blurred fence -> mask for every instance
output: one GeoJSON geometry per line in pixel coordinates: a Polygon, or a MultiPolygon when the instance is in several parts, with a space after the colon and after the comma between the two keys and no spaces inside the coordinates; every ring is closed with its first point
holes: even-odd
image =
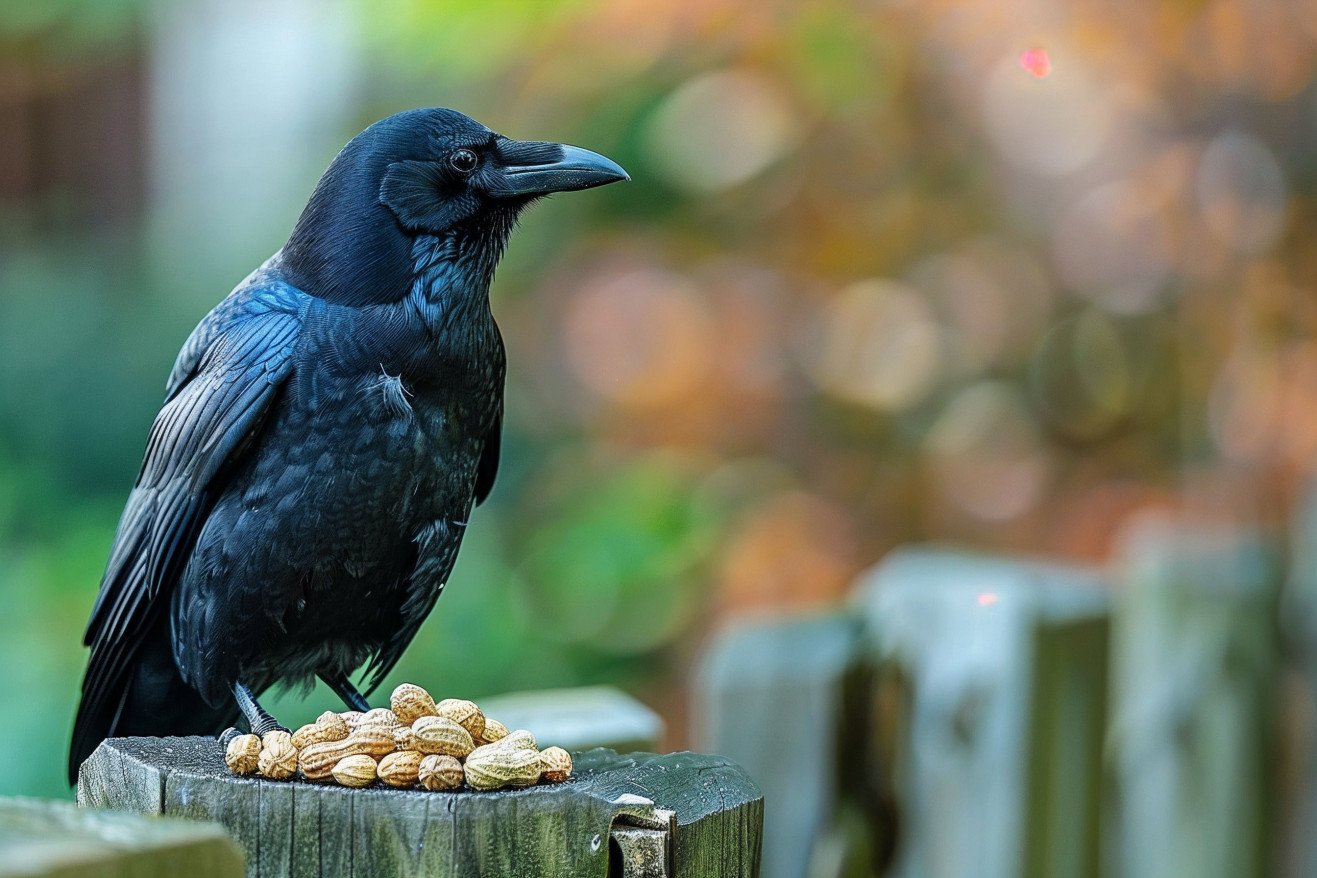
{"type": "Polygon", "coordinates": [[[1128,524],[1118,556],[1106,570],[930,546],[899,549],[859,580],[845,615],[744,620],[719,633],[704,654],[694,696],[695,745],[739,760],[766,792],[765,876],[824,878],[880,874],[912,878],[1245,878],[1317,875],[1306,825],[1282,820],[1275,754],[1281,710],[1276,698],[1280,648],[1276,611],[1279,558],[1255,533],[1149,515],[1128,524]],[[1282,825],[1305,856],[1285,863],[1282,825]]]}

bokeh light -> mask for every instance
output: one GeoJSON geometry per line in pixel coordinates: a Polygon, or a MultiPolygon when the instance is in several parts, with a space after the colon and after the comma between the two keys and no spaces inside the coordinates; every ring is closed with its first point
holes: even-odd
{"type": "Polygon", "coordinates": [[[622,405],[639,408],[659,406],[696,391],[708,375],[714,350],[714,335],[705,299],[690,281],[670,271],[651,269],[613,276],[604,276],[572,297],[563,316],[562,351],[580,385],[599,396],[622,405]]]}
{"type": "Polygon", "coordinates": [[[842,290],[824,310],[803,354],[808,371],[821,389],[851,402],[883,409],[902,409],[916,402],[931,390],[939,374],[942,353],[940,327],[925,297],[915,289],[889,280],[866,280],[842,290]]]}
{"type": "Polygon", "coordinates": [[[1142,188],[1123,182],[1113,182],[1097,187],[1074,202],[1061,217],[1053,237],[1053,253],[1058,276],[1075,293],[1112,311],[1124,313],[1142,313],[1155,307],[1167,281],[1175,258],[1174,241],[1157,204],[1149,199],[1142,188]]]}
{"type": "Polygon", "coordinates": [[[963,388],[948,403],[928,433],[925,448],[939,491],[961,510],[983,520],[998,521],[1016,518],[1037,505],[1042,495],[1050,467],[1039,434],[1023,396],[1013,386],[1001,382],[981,381],[963,388]]]}
{"type": "Polygon", "coordinates": [[[1023,51],[1018,58],[1018,62],[1023,69],[1036,78],[1042,78],[1048,76],[1051,72],[1051,60],[1046,50],[1039,48],[1033,48],[1023,51]]]}
{"type": "Polygon", "coordinates": [[[1214,138],[1203,151],[1197,178],[1197,194],[1207,226],[1226,244],[1244,255],[1256,255],[1264,252],[1274,244],[1284,227],[1287,192],[1284,176],[1272,152],[1252,135],[1241,131],[1227,131],[1214,138]]]}
{"type": "Polygon", "coordinates": [[[1078,64],[1068,64],[1043,79],[1022,76],[1014,59],[1004,59],[988,74],[983,93],[983,112],[988,132],[997,151],[1009,162],[1025,170],[1047,176],[1059,176],[1075,172],[1093,160],[1105,144],[1113,121],[1110,94],[1101,89],[1078,64]]]}
{"type": "Polygon", "coordinates": [[[674,91],[655,112],[648,129],[647,155],[652,165],[674,187],[696,193],[716,191],[735,186],[755,176],[788,151],[799,136],[792,111],[784,96],[765,77],[746,71],[723,71],[698,76],[674,91]]]}

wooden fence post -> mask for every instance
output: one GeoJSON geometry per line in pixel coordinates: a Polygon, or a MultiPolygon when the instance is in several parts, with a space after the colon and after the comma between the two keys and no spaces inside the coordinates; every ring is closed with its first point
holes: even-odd
{"type": "Polygon", "coordinates": [[[856,597],[880,663],[879,739],[886,739],[900,806],[900,833],[892,875],[907,878],[1097,878],[1101,805],[1101,753],[1105,718],[1109,596],[1101,574],[1085,568],[926,547],[910,547],[893,552],[861,581],[856,597]]]}
{"type": "Polygon", "coordinates": [[[1117,567],[1121,590],[1114,639],[1113,723],[1108,747],[1116,784],[1116,873],[1122,878],[1161,878],[1186,874],[1201,878],[1248,878],[1266,874],[1267,836],[1272,801],[1268,753],[1274,740],[1273,699],[1276,669],[1275,624],[1276,566],[1256,533],[1189,525],[1158,517],[1138,519],[1126,532],[1117,567]]]}
{"type": "Polygon", "coordinates": [[[1294,661],[1297,681],[1305,697],[1288,707],[1300,716],[1306,711],[1308,718],[1303,743],[1305,752],[1299,757],[1301,776],[1292,792],[1293,799],[1291,813],[1287,814],[1284,856],[1287,870],[1277,872],[1291,878],[1317,878],[1317,731],[1313,727],[1313,714],[1317,707],[1317,480],[1310,480],[1303,499],[1296,509],[1290,540],[1290,565],[1281,598],[1281,634],[1294,661]]]}
{"type": "Polygon", "coordinates": [[[220,822],[246,852],[247,878],[366,875],[376,878],[403,876],[515,876],[525,878],[589,875],[622,878],[753,878],[758,875],[763,815],[763,797],[741,768],[725,758],[689,753],[620,755],[602,748],[574,755],[574,776],[565,783],[489,793],[438,793],[370,787],[355,789],[296,781],[278,782],[232,776],[225,766],[218,741],[201,738],[128,738],[105,741],[81,767],[78,786],[79,804],[220,822]]]}
{"type": "Polygon", "coordinates": [[[697,748],[735,759],[765,793],[764,878],[800,878],[825,858],[854,863],[863,875],[876,869],[871,849],[881,844],[871,837],[884,829],[874,825],[875,808],[864,808],[864,795],[855,797],[861,815],[857,832],[835,837],[831,832],[847,778],[861,778],[865,772],[863,719],[848,729],[844,720],[849,681],[861,670],[863,654],[858,618],[842,614],[744,620],[718,633],[697,666],[693,697],[693,735],[697,748]]]}
{"type": "Polygon", "coordinates": [[[243,854],[217,824],[150,819],[135,815],[76,808],[72,803],[20,798],[4,798],[0,800],[0,876],[25,876],[31,878],[171,878],[184,873],[191,878],[242,878],[243,854]]]}

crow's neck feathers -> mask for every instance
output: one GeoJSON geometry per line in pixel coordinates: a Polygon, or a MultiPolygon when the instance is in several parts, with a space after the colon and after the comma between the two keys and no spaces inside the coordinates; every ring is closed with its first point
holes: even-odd
{"type": "Polygon", "coordinates": [[[425,299],[450,311],[456,299],[485,299],[495,267],[513,230],[520,205],[481,205],[474,196],[445,192],[427,163],[413,160],[388,162],[384,157],[391,151],[373,148],[369,140],[349,144],[324,173],[282,252],[283,273],[294,286],[329,303],[356,307],[402,301],[420,287],[425,299]]]}
{"type": "Polygon", "coordinates": [[[412,243],[412,278],[409,298],[433,334],[438,334],[462,319],[489,315],[488,291],[497,265],[515,222],[515,216],[499,213],[495,221],[449,231],[442,235],[419,234],[412,243]]]}

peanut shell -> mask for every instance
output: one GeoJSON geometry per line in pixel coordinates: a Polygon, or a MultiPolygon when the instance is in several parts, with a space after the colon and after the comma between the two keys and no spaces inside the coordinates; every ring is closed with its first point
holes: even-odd
{"type": "Polygon", "coordinates": [[[286,780],[296,773],[298,761],[298,749],[293,746],[290,735],[286,732],[272,732],[263,737],[265,743],[258,756],[258,771],[264,777],[275,780],[286,780]]]}
{"type": "Polygon", "coordinates": [[[466,783],[476,790],[493,790],[508,787],[521,787],[533,785],[539,780],[542,766],[539,752],[530,748],[508,748],[497,743],[477,748],[468,755],[464,767],[466,783]]]}
{"type": "Polygon", "coordinates": [[[356,755],[367,755],[380,758],[396,749],[396,743],[391,733],[368,727],[355,730],[348,738],[338,741],[313,744],[301,750],[297,758],[299,770],[310,780],[325,780],[329,778],[336,763],[347,756],[356,755]]]}
{"type": "Polygon", "coordinates": [[[317,743],[342,740],[347,737],[350,731],[346,722],[342,717],[335,713],[328,711],[318,717],[316,722],[303,726],[291,735],[292,744],[299,749],[317,743]]]}
{"type": "Polygon", "coordinates": [[[226,763],[231,772],[238,775],[250,775],[258,769],[259,757],[262,747],[260,738],[254,734],[238,735],[230,741],[226,749],[225,757],[226,763]]]}
{"type": "Polygon", "coordinates": [[[292,746],[291,737],[291,733],[281,729],[268,732],[261,737],[263,748],[269,748],[273,745],[285,746],[292,746]]]}
{"type": "Polygon", "coordinates": [[[446,791],[460,788],[464,779],[464,770],[462,765],[455,757],[441,754],[431,754],[423,757],[418,768],[418,782],[424,788],[431,791],[446,791]]]}
{"type": "Polygon", "coordinates": [[[364,728],[374,728],[392,730],[397,728],[401,724],[397,717],[389,708],[375,708],[361,715],[354,724],[349,724],[350,729],[354,732],[364,728]]]}
{"type": "Polygon", "coordinates": [[[444,699],[435,706],[437,715],[449,718],[466,729],[474,741],[480,738],[484,730],[485,720],[483,713],[475,703],[465,699],[444,699]]]}
{"type": "Polygon", "coordinates": [[[442,754],[457,757],[464,757],[474,749],[474,742],[466,729],[450,719],[442,716],[425,716],[417,719],[411,726],[415,749],[425,754],[442,754]]]}
{"type": "Polygon", "coordinates": [[[411,786],[417,783],[420,764],[424,755],[414,750],[407,750],[391,753],[383,757],[378,763],[377,772],[379,779],[390,786],[399,787],[411,786]]]}
{"type": "Polygon", "coordinates": [[[565,781],[571,776],[572,768],[572,760],[570,754],[561,747],[552,746],[540,751],[541,771],[541,780],[550,783],[559,783],[565,781]]]}
{"type": "Polygon", "coordinates": [[[500,739],[487,746],[495,746],[516,749],[528,748],[534,750],[538,750],[538,744],[534,736],[530,731],[522,729],[511,732],[500,739]]]}
{"type": "Polygon", "coordinates": [[[407,725],[403,725],[398,727],[394,732],[394,737],[397,751],[417,750],[417,740],[414,732],[411,726],[407,725]]]}
{"type": "Polygon", "coordinates": [[[409,725],[422,716],[438,716],[434,700],[424,688],[411,683],[402,683],[393,692],[390,699],[390,705],[399,722],[409,725]]]}
{"type": "Polygon", "coordinates": [[[339,784],[349,787],[358,787],[365,786],[372,782],[377,776],[377,762],[371,757],[364,754],[348,755],[337,762],[332,770],[333,777],[339,784]]]}
{"type": "Polygon", "coordinates": [[[508,735],[509,731],[505,725],[499,721],[486,716],[484,722],[484,726],[477,744],[491,744],[504,738],[508,735]]]}
{"type": "Polygon", "coordinates": [[[355,748],[354,752],[366,754],[378,758],[392,752],[397,749],[397,743],[395,739],[395,728],[384,728],[363,723],[345,739],[355,748]]]}

